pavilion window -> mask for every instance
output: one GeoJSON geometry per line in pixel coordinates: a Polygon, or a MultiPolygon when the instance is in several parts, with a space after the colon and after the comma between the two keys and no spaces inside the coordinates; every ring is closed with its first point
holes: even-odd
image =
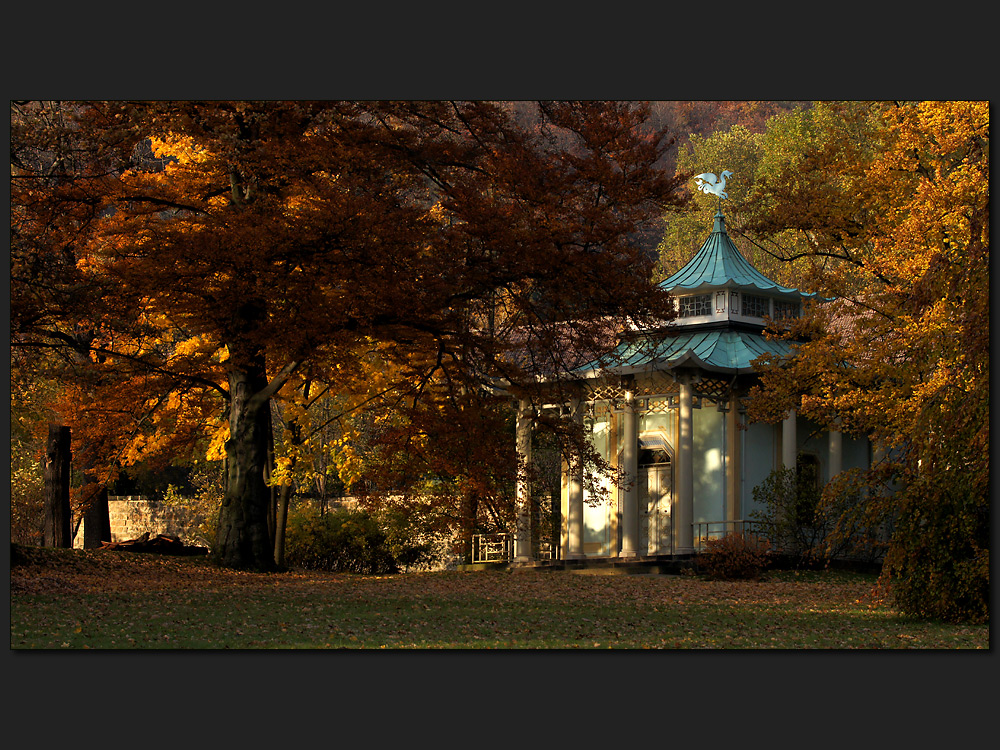
{"type": "Polygon", "coordinates": [[[762,318],[767,317],[770,313],[770,298],[748,294],[742,294],[742,315],[751,317],[762,318]]]}
{"type": "Polygon", "coordinates": [[[781,301],[775,300],[775,312],[774,316],[776,319],[787,318],[797,318],[800,314],[800,306],[798,302],[792,301],[781,301]]]}
{"type": "Polygon", "coordinates": [[[710,315],[712,312],[712,297],[710,293],[703,295],[698,295],[688,296],[680,298],[680,309],[679,313],[680,317],[690,317],[704,315],[710,315]]]}

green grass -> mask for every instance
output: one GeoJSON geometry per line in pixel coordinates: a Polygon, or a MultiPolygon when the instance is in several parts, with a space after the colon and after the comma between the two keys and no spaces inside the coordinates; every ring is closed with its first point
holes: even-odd
{"type": "Polygon", "coordinates": [[[36,570],[36,585],[15,588],[11,598],[11,649],[623,649],[988,649],[988,625],[968,626],[920,621],[901,616],[871,596],[875,577],[836,572],[776,573],[763,582],[712,582],[693,577],[648,575],[591,576],[539,571],[417,573],[384,577],[323,574],[224,575],[197,561],[170,562],[178,573],[142,572],[154,562],[125,560],[131,569],[119,575],[104,569],[99,579],[75,578],[45,590],[47,578],[36,570]]]}

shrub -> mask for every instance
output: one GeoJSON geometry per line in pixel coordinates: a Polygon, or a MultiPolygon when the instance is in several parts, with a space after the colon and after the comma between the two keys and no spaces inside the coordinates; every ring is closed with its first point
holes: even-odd
{"type": "Polygon", "coordinates": [[[339,509],[322,513],[307,508],[290,512],[287,524],[285,542],[285,560],[289,567],[337,572],[349,572],[367,574],[399,573],[399,567],[390,550],[386,535],[370,515],[360,510],[339,509]]]}
{"type": "Polygon", "coordinates": [[[11,477],[10,536],[12,542],[28,546],[41,546],[43,542],[45,519],[45,501],[43,472],[41,463],[32,446],[11,438],[11,477]]]}
{"type": "Polygon", "coordinates": [[[720,538],[710,539],[706,542],[706,549],[697,556],[696,562],[698,570],[714,580],[759,580],[768,566],[770,559],[770,546],[767,540],[760,538],[753,534],[732,533],[720,538]]]}
{"type": "Polygon", "coordinates": [[[899,500],[902,506],[896,534],[883,571],[883,578],[889,582],[893,604],[903,612],[923,618],[955,622],[989,622],[990,592],[990,498],[982,494],[950,490],[958,481],[942,482],[935,495],[924,495],[918,486],[912,497],[908,493],[899,500]]]}
{"type": "Polygon", "coordinates": [[[414,568],[418,569],[431,567],[442,555],[434,543],[433,530],[431,524],[422,514],[411,509],[395,507],[384,509],[374,515],[386,536],[386,543],[397,564],[407,570],[414,568]]]}
{"type": "Polygon", "coordinates": [[[753,496],[756,503],[763,507],[764,511],[751,511],[750,518],[767,526],[769,537],[778,551],[797,560],[800,565],[811,566],[824,561],[827,555],[826,543],[832,522],[823,512],[820,503],[820,493],[813,482],[803,480],[797,470],[782,468],[771,472],[764,482],[753,489],[753,496]]]}
{"type": "Polygon", "coordinates": [[[181,489],[170,483],[162,494],[163,506],[179,510],[186,520],[186,528],[180,535],[181,540],[187,544],[206,547],[210,550],[214,547],[217,533],[219,511],[224,495],[223,479],[221,467],[209,467],[192,472],[189,478],[191,489],[183,494],[181,489]]]}

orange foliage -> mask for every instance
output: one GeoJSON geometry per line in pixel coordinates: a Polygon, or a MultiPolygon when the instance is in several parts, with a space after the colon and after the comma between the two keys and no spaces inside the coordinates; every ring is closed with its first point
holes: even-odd
{"type": "MultiPolygon", "coordinates": [[[[487,102],[220,102],[79,102],[66,129],[90,157],[57,186],[44,180],[38,167],[24,167],[47,210],[67,196],[86,220],[68,221],[61,237],[41,237],[44,216],[24,190],[16,203],[26,216],[18,258],[58,265],[60,294],[76,284],[85,301],[65,310],[52,298],[38,303],[18,280],[15,340],[69,348],[91,361],[101,377],[80,403],[101,420],[92,431],[119,435],[103,458],[131,459],[211,431],[212,394],[225,400],[230,434],[225,444],[230,474],[217,547],[225,564],[267,567],[265,461],[270,401],[298,372],[338,390],[379,368],[357,369],[359,342],[378,341],[396,385],[389,391],[423,418],[453,397],[499,381],[526,387],[561,363],[558,347],[570,340],[587,353],[605,342],[606,330],[664,316],[667,299],[650,282],[651,258],[634,241],[635,233],[655,223],[660,206],[675,201],[676,182],[655,168],[666,142],[645,128],[646,109],[623,102],[547,102],[536,107],[538,127],[520,127],[505,106],[487,102]]],[[[48,132],[26,114],[25,143],[48,132]]]]}

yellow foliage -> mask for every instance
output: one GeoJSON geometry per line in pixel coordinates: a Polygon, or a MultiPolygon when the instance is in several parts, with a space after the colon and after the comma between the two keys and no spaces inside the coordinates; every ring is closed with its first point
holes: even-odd
{"type": "Polygon", "coordinates": [[[223,460],[226,458],[226,451],[225,446],[230,437],[230,428],[228,422],[221,421],[212,436],[206,454],[206,459],[210,461],[223,460]]]}

